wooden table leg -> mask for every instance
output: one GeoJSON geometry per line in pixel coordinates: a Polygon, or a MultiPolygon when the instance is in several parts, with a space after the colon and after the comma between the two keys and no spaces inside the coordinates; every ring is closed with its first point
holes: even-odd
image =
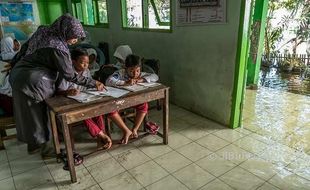
{"type": "Polygon", "coordinates": [[[72,129],[72,126],[69,126],[69,132],[71,140],[71,142],[72,150],[75,151],[75,143],[72,129]]]}
{"type": "Polygon", "coordinates": [[[60,154],[60,145],[58,136],[58,132],[57,128],[56,119],[55,113],[51,110],[48,112],[50,113],[51,127],[53,138],[54,143],[55,151],[57,155],[60,154]]]}
{"type": "Polygon", "coordinates": [[[61,120],[63,131],[63,133],[65,144],[67,156],[68,165],[70,173],[72,183],[78,182],[77,181],[76,172],[75,170],[73,156],[73,152],[71,143],[71,139],[70,134],[69,127],[66,120],[66,116],[64,115],[61,116],[61,120]]]}
{"type": "Polygon", "coordinates": [[[164,144],[168,144],[168,136],[169,120],[169,92],[167,88],[165,91],[165,96],[163,100],[163,142],[164,144]]]}

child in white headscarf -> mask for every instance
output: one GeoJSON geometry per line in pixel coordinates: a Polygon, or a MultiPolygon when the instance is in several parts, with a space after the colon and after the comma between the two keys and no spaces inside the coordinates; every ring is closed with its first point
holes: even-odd
{"type": "Polygon", "coordinates": [[[95,72],[99,70],[100,68],[99,64],[96,61],[97,57],[97,53],[95,49],[91,48],[88,48],[87,51],[89,58],[89,67],[88,67],[92,76],[94,76],[95,72]]]}
{"type": "MultiPolygon", "coordinates": [[[[1,40],[1,56],[3,60],[11,60],[19,50],[20,48],[20,44],[18,40],[14,39],[14,40],[9,36],[5,37],[1,40]]],[[[5,95],[9,97],[12,97],[12,91],[11,86],[9,83],[9,78],[8,71],[9,71],[11,67],[10,64],[2,61],[0,61],[0,93],[1,95],[5,95]]]]}
{"type": "Polygon", "coordinates": [[[122,46],[118,46],[114,54],[114,56],[117,60],[118,61],[115,65],[116,68],[117,66],[117,69],[122,69],[126,67],[124,67],[125,61],[127,56],[132,54],[133,53],[131,49],[128,45],[120,45],[122,46]]]}
{"type": "Polygon", "coordinates": [[[14,40],[9,36],[5,37],[1,40],[1,54],[2,60],[11,60],[19,50],[20,46],[19,42],[16,40],[14,40]]]}

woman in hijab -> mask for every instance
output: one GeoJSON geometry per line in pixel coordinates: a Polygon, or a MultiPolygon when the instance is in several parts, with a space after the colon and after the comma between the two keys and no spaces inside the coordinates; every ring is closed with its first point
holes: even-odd
{"type": "Polygon", "coordinates": [[[48,118],[47,108],[44,100],[53,96],[55,92],[55,82],[59,77],[71,82],[88,87],[95,87],[99,90],[103,90],[104,86],[101,82],[79,75],[74,72],[68,46],[76,43],[79,38],[84,38],[85,36],[82,26],[79,21],[68,14],[61,16],[50,26],[41,26],[23,46],[21,49],[20,54],[15,57],[22,57],[14,66],[10,74],[10,82],[12,86],[14,113],[17,131],[17,136],[19,140],[28,144],[28,153],[31,154],[40,150],[43,157],[46,149],[46,144],[49,140],[50,132],[50,125],[48,118]]]}
{"type": "Polygon", "coordinates": [[[115,65],[116,68],[117,66],[117,69],[124,69],[124,67],[125,61],[127,56],[132,54],[132,50],[131,50],[130,46],[126,45],[120,45],[122,46],[118,46],[114,54],[114,56],[118,61],[115,65]]]}
{"type": "Polygon", "coordinates": [[[11,60],[19,50],[20,46],[20,44],[16,39],[14,40],[9,36],[5,37],[1,40],[1,54],[2,60],[11,60]]]}

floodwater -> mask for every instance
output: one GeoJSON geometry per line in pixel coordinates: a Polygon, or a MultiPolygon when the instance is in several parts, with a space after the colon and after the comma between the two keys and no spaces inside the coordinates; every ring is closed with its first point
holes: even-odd
{"type": "Polygon", "coordinates": [[[260,72],[259,85],[260,86],[266,87],[283,91],[291,92],[296,94],[300,94],[310,96],[310,70],[299,73],[286,73],[280,72],[278,68],[268,68],[262,67],[260,72]]]}
{"type": "Polygon", "coordinates": [[[248,90],[246,91],[243,115],[243,126],[249,130],[254,131],[270,140],[280,142],[280,143],[296,150],[310,155],[310,78],[306,79],[303,74],[283,74],[278,72],[276,68],[272,68],[269,70],[262,70],[260,74],[260,81],[258,86],[258,90],[248,90]]]}
{"type": "MultiPolygon", "coordinates": [[[[299,85],[291,85],[290,81],[296,80],[301,81],[297,76],[281,81],[273,78],[273,80],[265,80],[263,85],[259,86],[258,90],[246,90],[245,101],[243,112],[243,119],[242,124],[243,128],[249,130],[254,134],[251,135],[267,145],[269,147],[259,155],[260,157],[271,162],[279,170],[276,175],[280,176],[277,178],[283,185],[281,189],[309,189],[310,185],[310,105],[309,82],[308,83],[308,88],[304,88],[299,85]],[[301,182],[306,186],[303,188],[298,187],[297,182],[289,181],[297,176],[300,176],[306,179],[306,182],[301,182]],[[285,187],[294,183],[293,187],[285,187]],[[305,95],[295,94],[301,92],[305,95]],[[293,93],[286,91],[292,91],[293,93]]],[[[258,147],[261,145],[254,143],[258,147]]]]}

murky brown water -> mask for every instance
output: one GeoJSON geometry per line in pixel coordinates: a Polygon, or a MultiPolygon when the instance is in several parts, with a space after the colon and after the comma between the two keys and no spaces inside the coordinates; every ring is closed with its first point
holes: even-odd
{"type": "Polygon", "coordinates": [[[262,86],[275,89],[286,91],[294,93],[299,94],[310,96],[310,71],[306,72],[307,71],[300,73],[287,73],[279,72],[279,69],[275,68],[266,68],[262,67],[260,72],[259,81],[259,86],[262,86]]]}
{"type": "Polygon", "coordinates": [[[305,73],[297,74],[287,74],[278,72],[276,68],[266,69],[264,67],[260,74],[260,80],[258,90],[246,90],[245,103],[243,114],[243,126],[247,129],[252,131],[260,135],[269,140],[275,141],[291,148],[296,151],[310,155],[310,78],[305,78],[305,73]]]}

